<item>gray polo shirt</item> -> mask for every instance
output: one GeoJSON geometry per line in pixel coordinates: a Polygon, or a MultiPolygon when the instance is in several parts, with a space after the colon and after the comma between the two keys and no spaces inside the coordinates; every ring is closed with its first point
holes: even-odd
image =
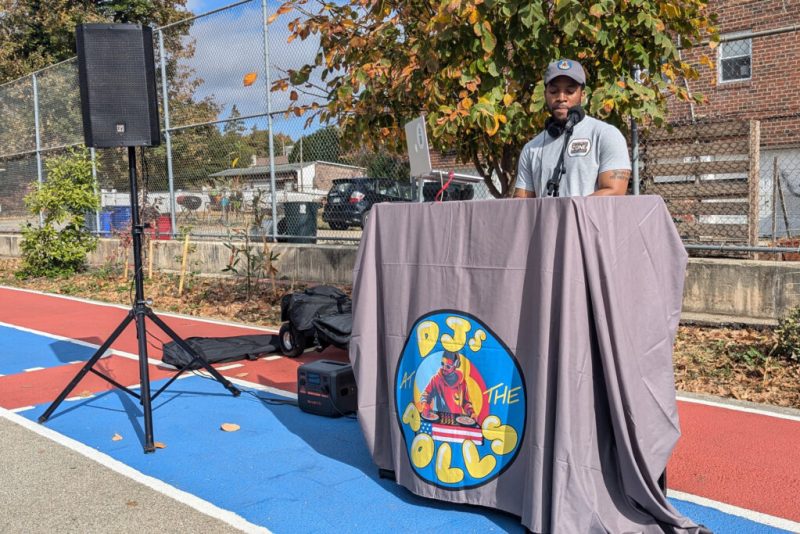
{"type": "MultiPolygon", "coordinates": [[[[564,157],[565,171],[559,186],[559,197],[586,196],[597,190],[597,178],[600,173],[611,170],[631,170],[631,165],[625,138],[617,128],[594,118],[587,116],[575,126],[564,157]]],[[[547,182],[551,177],[556,166],[564,143],[564,136],[553,138],[544,130],[524,146],[519,159],[516,187],[527,190],[533,190],[539,199],[547,195],[547,182]]]]}

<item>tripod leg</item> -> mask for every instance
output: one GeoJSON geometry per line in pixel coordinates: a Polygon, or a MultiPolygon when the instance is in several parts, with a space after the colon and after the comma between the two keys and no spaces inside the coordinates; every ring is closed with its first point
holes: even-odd
{"type": "Polygon", "coordinates": [[[91,358],[86,363],[76,375],[73,379],[39,418],[37,422],[42,423],[48,420],[50,416],[90,370],[134,318],[133,310],[126,317],[114,331],[108,339],[102,344],[91,358]]]}
{"type": "Polygon", "coordinates": [[[185,351],[193,358],[200,362],[203,367],[207,371],[219,382],[235,396],[239,396],[241,391],[223,376],[201,356],[193,349],[169,327],[151,310],[148,308],[146,312],[149,318],[171,338],[185,351]]]}
{"type": "Polygon", "coordinates": [[[150,453],[155,451],[153,432],[152,412],[147,347],[147,337],[145,325],[145,312],[139,309],[136,313],[136,322],[138,346],[141,393],[140,391],[140,402],[143,408],[145,438],[144,453],[150,453]]]}

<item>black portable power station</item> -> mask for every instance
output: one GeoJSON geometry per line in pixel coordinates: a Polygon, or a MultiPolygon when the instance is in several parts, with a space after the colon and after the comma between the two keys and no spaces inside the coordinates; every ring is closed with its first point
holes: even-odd
{"type": "Polygon", "coordinates": [[[309,413],[331,417],[336,417],[357,411],[357,390],[352,366],[346,363],[329,360],[319,360],[299,366],[297,379],[298,387],[298,404],[301,410],[309,413]]]}

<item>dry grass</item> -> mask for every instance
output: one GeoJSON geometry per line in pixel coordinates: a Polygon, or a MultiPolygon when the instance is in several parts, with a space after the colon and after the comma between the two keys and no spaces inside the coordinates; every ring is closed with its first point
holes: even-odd
{"type": "MultiPolygon", "coordinates": [[[[681,325],[674,347],[674,363],[676,384],[679,390],[733,398],[772,405],[800,408],[800,364],[768,356],[775,344],[775,333],[770,329],[749,329],[715,328],[681,325]]],[[[248,301],[242,279],[214,277],[188,277],[183,296],[178,296],[178,279],[175,275],[156,274],[146,282],[146,296],[152,298],[156,309],[191,315],[276,327],[280,322],[280,298],[283,294],[304,288],[305,284],[280,283],[273,292],[270,281],[260,281],[248,301]]],[[[66,278],[19,280],[13,274],[18,267],[18,260],[0,260],[0,284],[88,298],[127,305],[131,303],[133,291],[131,280],[125,280],[119,269],[100,269],[66,278]]],[[[345,291],[349,294],[351,288],[343,287],[345,291]]]]}
{"type": "Polygon", "coordinates": [[[800,363],[772,357],[770,353],[775,345],[776,337],[772,329],[751,329],[711,328],[684,325],[680,327],[674,347],[674,362],[676,385],[680,390],[708,394],[773,405],[800,408],[800,363]]]}

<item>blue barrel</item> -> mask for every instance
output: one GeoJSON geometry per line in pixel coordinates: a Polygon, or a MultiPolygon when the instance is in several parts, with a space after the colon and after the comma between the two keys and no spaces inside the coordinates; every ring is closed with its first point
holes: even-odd
{"type": "Polygon", "coordinates": [[[111,215],[111,229],[118,231],[126,230],[129,227],[131,219],[131,208],[128,206],[114,206],[110,207],[111,215]]]}
{"type": "Polygon", "coordinates": [[[105,236],[109,236],[112,228],[111,223],[111,212],[105,209],[100,213],[100,234],[105,236]]]}

